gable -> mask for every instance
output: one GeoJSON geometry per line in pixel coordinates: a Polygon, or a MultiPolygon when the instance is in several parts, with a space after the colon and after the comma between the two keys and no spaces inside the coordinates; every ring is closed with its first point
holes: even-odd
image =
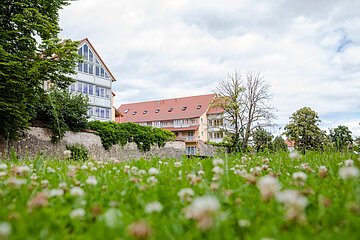
{"type": "Polygon", "coordinates": [[[107,79],[111,79],[112,81],[116,81],[112,74],[103,61],[92,45],[87,38],[80,42],[78,53],[79,55],[83,56],[84,61],[78,63],[78,69],[77,67],[78,72],[81,72],[95,75],[95,76],[107,79]]]}

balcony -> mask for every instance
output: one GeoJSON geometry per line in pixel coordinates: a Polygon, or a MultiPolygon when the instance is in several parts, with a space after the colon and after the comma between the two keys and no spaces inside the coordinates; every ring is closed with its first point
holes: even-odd
{"type": "Polygon", "coordinates": [[[177,135],[176,140],[179,140],[187,142],[195,142],[197,141],[195,136],[178,136],[177,135]]]}

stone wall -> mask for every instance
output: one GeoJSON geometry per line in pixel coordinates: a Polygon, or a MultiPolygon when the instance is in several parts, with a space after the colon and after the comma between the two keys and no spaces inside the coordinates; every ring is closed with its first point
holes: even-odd
{"type": "Polygon", "coordinates": [[[102,145],[100,137],[94,133],[84,132],[75,133],[73,132],[67,132],[61,142],[56,144],[51,142],[51,134],[48,129],[36,127],[32,127],[29,131],[27,131],[22,139],[8,143],[4,140],[0,140],[0,153],[5,154],[9,149],[13,148],[19,157],[34,157],[39,153],[52,158],[58,158],[62,159],[64,150],[66,150],[66,145],[81,144],[87,148],[92,158],[97,159],[106,159],[115,158],[122,161],[125,161],[142,158],[150,158],[156,156],[162,158],[180,158],[187,153],[186,152],[185,143],[181,141],[167,142],[163,148],[154,147],[148,152],[142,152],[138,150],[135,143],[130,143],[124,146],[116,145],[112,146],[109,150],[105,150],[102,145]]]}

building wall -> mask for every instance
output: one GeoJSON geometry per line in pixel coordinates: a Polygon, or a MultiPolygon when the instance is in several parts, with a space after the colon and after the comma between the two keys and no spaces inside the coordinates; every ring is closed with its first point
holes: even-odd
{"type": "Polygon", "coordinates": [[[208,123],[208,141],[218,143],[223,141],[224,131],[223,133],[224,127],[224,121],[223,114],[219,113],[221,114],[211,114],[207,115],[208,123]]]}
{"type": "Polygon", "coordinates": [[[207,123],[207,118],[206,111],[204,114],[200,116],[199,120],[200,126],[199,124],[198,135],[198,140],[200,140],[204,142],[208,141],[207,140],[207,128],[208,130],[207,123]]]}

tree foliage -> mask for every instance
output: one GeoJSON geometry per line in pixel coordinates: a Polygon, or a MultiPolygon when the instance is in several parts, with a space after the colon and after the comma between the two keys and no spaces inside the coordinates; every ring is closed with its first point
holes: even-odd
{"type": "Polygon", "coordinates": [[[303,107],[291,115],[290,119],[290,123],[285,126],[285,135],[291,140],[295,141],[295,148],[302,150],[303,154],[307,150],[317,150],[322,149],[326,134],[320,129],[318,125],[320,121],[318,115],[315,111],[308,107],[303,107]]]}
{"type": "Polygon", "coordinates": [[[331,129],[330,131],[330,135],[331,141],[334,145],[335,148],[340,151],[346,149],[349,145],[353,143],[353,139],[351,135],[352,133],[347,126],[340,125],[334,129],[331,129]]]}
{"type": "Polygon", "coordinates": [[[253,132],[256,127],[265,127],[270,125],[275,116],[273,113],[274,109],[269,103],[271,96],[269,89],[270,85],[266,82],[259,72],[247,72],[245,79],[236,71],[234,73],[228,74],[227,78],[219,82],[219,84],[216,90],[217,98],[213,104],[213,106],[223,108],[225,121],[229,123],[226,129],[224,130],[230,143],[233,145],[233,149],[238,151],[246,149],[253,132]]]}
{"type": "Polygon", "coordinates": [[[22,0],[3,0],[0,6],[0,120],[0,134],[6,138],[16,138],[20,130],[27,129],[32,113],[30,108],[34,105],[38,95],[42,93],[44,80],[50,80],[58,86],[63,88],[73,81],[67,74],[73,74],[76,62],[80,59],[77,53],[77,43],[69,40],[62,41],[57,37],[60,30],[58,23],[59,16],[58,13],[61,8],[69,4],[70,0],[52,0],[44,1],[22,0]]]}
{"type": "Polygon", "coordinates": [[[257,127],[253,133],[253,141],[255,149],[258,152],[263,151],[266,149],[271,150],[272,148],[272,141],[273,137],[270,132],[266,131],[264,128],[260,127],[257,127]]]}
{"type": "Polygon", "coordinates": [[[272,144],[272,148],[274,152],[277,152],[288,151],[288,148],[285,142],[284,143],[284,139],[280,136],[276,136],[278,137],[275,137],[272,144]]]}
{"type": "Polygon", "coordinates": [[[122,124],[111,122],[92,121],[87,124],[89,129],[97,131],[102,141],[102,143],[105,149],[109,149],[112,145],[119,144],[123,146],[127,143],[131,142],[135,142],[139,150],[144,151],[149,151],[153,145],[160,147],[164,146],[167,141],[175,140],[175,137],[173,133],[167,130],[145,126],[133,123],[122,123],[122,124]]]}

